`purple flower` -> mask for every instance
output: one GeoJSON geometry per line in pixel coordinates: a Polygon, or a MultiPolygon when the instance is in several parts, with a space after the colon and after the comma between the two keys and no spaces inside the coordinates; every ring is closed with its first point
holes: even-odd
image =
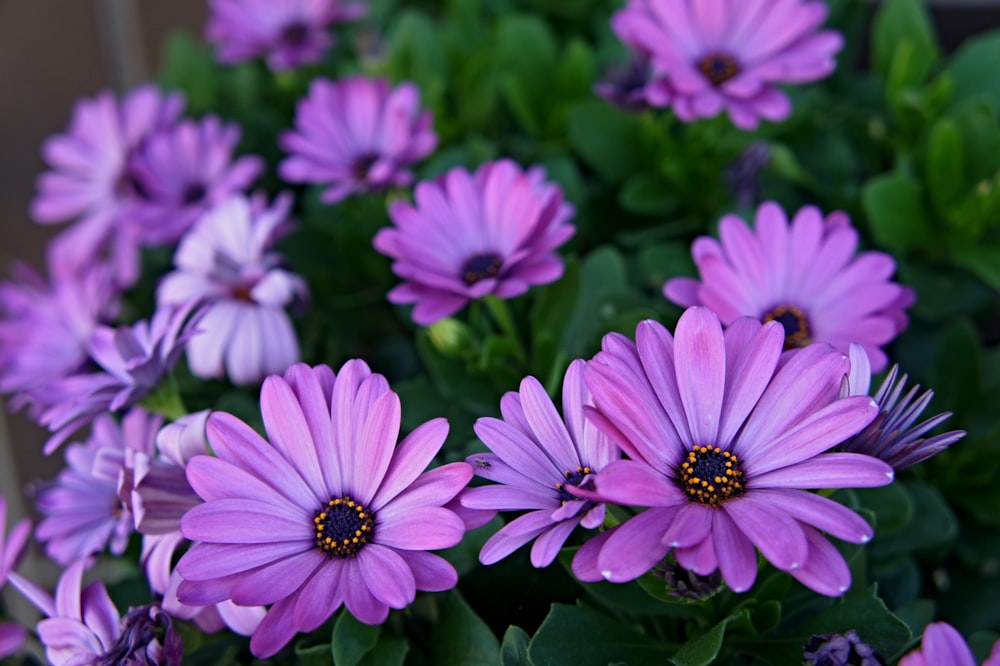
{"type": "Polygon", "coordinates": [[[364,3],[341,0],[285,0],[278,2],[271,0],[211,0],[209,21],[205,30],[206,39],[216,45],[218,59],[223,63],[234,64],[265,56],[268,66],[273,70],[288,70],[304,64],[319,62],[333,41],[328,29],[333,24],[355,20],[365,15],[367,8],[364,3]]]}
{"type": "MultiPolygon", "coordinates": [[[[7,513],[7,502],[5,496],[0,495],[0,589],[7,583],[8,575],[18,562],[26,544],[31,528],[30,521],[26,518],[20,519],[8,533],[6,529],[7,513]]],[[[26,638],[26,630],[21,624],[6,622],[0,622],[0,659],[6,658],[19,650],[26,638]]]]}
{"type": "Polygon", "coordinates": [[[161,245],[175,242],[213,205],[248,187],[263,169],[263,161],[255,156],[232,158],[241,134],[239,125],[222,123],[217,117],[209,116],[196,121],[185,121],[150,138],[133,160],[130,167],[136,192],[127,211],[128,215],[139,228],[144,242],[149,245],[161,245]]]}
{"type": "Polygon", "coordinates": [[[835,597],[850,586],[850,573],[845,560],[821,532],[859,544],[872,538],[872,528],[859,516],[839,503],[802,489],[884,486],[893,479],[892,469],[880,460],[855,453],[823,453],[867,425],[878,411],[874,401],[863,395],[838,399],[841,382],[849,370],[849,359],[826,344],[812,345],[782,359],[782,328],[776,323],[763,324],[749,317],[736,321],[724,332],[714,312],[697,306],[682,314],[674,336],[651,319],[638,325],[635,344],[617,333],[604,336],[603,349],[587,366],[584,376],[598,411],[588,413],[598,427],[614,438],[631,459],[611,463],[593,478],[593,494],[577,488],[577,494],[629,506],[649,507],[603,538],[586,542],[574,559],[574,570],[583,580],[629,581],[645,573],[672,549],[678,564],[703,576],[718,569],[731,589],[742,593],[752,587],[757,571],[756,547],[766,559],[817,592],[835,597]]]}
{"type": "MultiPolygon", "coordinates": [[[[946,664],[950,666],[977,666],[974,655],[959,632],[946,622],[934,622],[926,626],[923,634],[920,649],[909,653],[900,660],[899,666],[937,666],[946,664]]],[[[993,646],[990,656],[983,662],[982,666],[1000,666],[1000,639],[993,646]]]]}
{"type": "Polygon", "coordinates": [[[95,268],[78,277],[69,278],[56,273],[50,283],[26,265],[18,263],[13,267],[13,281],[0,283],[0,392],[17,394],[11,404],[16,409],[28,401],[30,391],[45,391],[48,385],[81,370],[88,359],[87,344],[97,325],[109,322],[118,310],[118,294],[107,271],[95,268]]]}
{"type": "Polygon", "coordinates": [[[672,106],[677,116],[687,122],[726,111],[734,124],[742,129],[755,129],[761,117],[775,122],[785,119],[791,112],[790,101],[778,85],[811,82],[828,76],[836,67],[834,56],[843,46],[843,38],[838,32],[818,30],[827,17],[826,3],[808,0],[629,0],[627,6],[612,17],[611,26],[620,39],[630,48],[651,60],[654,80],[646,87],[646,99],[654,106],[672,106]]]}
{"type": "Polygon", "coordinates": [[[183,239],[174,257],[177,270],[165,277],[158,289],[157,296],[159,307],[183,305],[200,300],[206,304],[198,326],[201,332],[189,341],[186,348],[189,368],[199,378],[219,378],[227,375],[233,383],[243,385],[257,384],[268,374],[279,373],[300,359],[298,340],[284,308],[307,297],[307,287],[300,277],[280,267],[281,257],[269,249],[284,231],[291,202],[289,196],[280,197],[272,208],[265,208],[262,201],[252,202],[243,197],[232,197],[209,211],[183,239]]]}
{"type": "Polygon", "coordinates": [[[545,181],[543,170],[537,166],[525,172],[513,162],[505,159],[481,165],[473,175],[458,166],[439,179],[418,184],[415,190],[415,205],[395,200],[388,210],[396,226],[380,230],[372,241],[377,250],[393,259],[392,270],[405,282],[389,291],[388,298],[394,304],[416,304],[411,317],[418,325],[427,326],[458,311],[469,301],[490,294],[509,300],[526,292],[531,285],[550,283],[562,277],[564,262],[555,250],[573,235],[575,227],[568,223],[575,210],[563,201],[561,189],[545,181]]]}
{"type": "Polygon", "coordinates": [[[30,581],[16,574],[11,574],[11,583],[47,617],[37,624],[38,635],[45,647],[47,660],[55,666],[115,665],[128,666],[174,666],[180,664],[183,650],[180,637],[172,625],[171,619],[154,604],[130,609],[122,618],[101,580],[96,580],[82,588],[83,571],[90,563],[88,559],[80,559],[71,564],[63,573],[57,585],[55,598],[30,581]]]}
{"type": "Polygon", "coordinates": [[[852,629],[843,634],[832,633],[812,636],[804,647],[803,654],[803,661],[808,666],[886,666],[887,662],[878,651],[862,641],[857,632],[852,629]]]}
{"type": "Polygon", "coordinates": [[[876,373],[886,367],[887,357],[881,348],[908,326],[904,311],[914,300],[913,291],[890,280],[896,266],[892,256],[871,250],[855,255],[859,236],[844,213],[833,213],[824,219],[818,209],[808,206],[798,210],[790,224],[782,208],[774,202],[766,202],[758,208],[753,232],[740,216],[725,215],[720,222],[721,243],[710,237],[698,237],[692,246],[692,255],[703,280],[684,277],[669,279],[662,288],[667,298],[684,307],[703,305],[713,309],[726,326],[743,315],[781,322],[785,330],[785,349],[797,348],[815,342],[825,342],[848,354],[850,342],[862,344],[876,373]]]}
{"type": "Polygon", "coordinates": [[[610,68],[606,73],[606,79],[594,85],[594,93],[618,107],[628,111],[641,111],[650,107],[646,99],[646,87],[650,81],[652,71],[649,59],[640,55],[631,59],[627,65],[610,68]]]}
{"type": "Polygon", "coordinates": [[[411,184],[414,176],[406,167],[430,154],[437,144],[430,112],[420,110],[420,92],[416,85],[406,82],[390,89],[389,81],[356,76],[335,82],[319,78],[312,82],[308,97],[299,102],[295,120],[296,129],[281,134],[280,146],[291,155],[279,165],[279,174],[288,182],[329,185],[322,195],[322,201],[333,204],[353,194],[411,184]]]}
{"type": "Polygon", "coordinates": [[[31,214],[38,223],[49,224],[77,220],[73,226],[55,238],[50,248],[50,266],[64,275],[74,275],[108,258],[112,261],[117,282],[121,287],[131,286],[138,277],[140,237],[137,230],[128,218],[121,215],[123,205],[136,194],[129,166],[134,155],[152,135],[175,124],[184,106],[183,96],[175,93],[164,94],[153,85],[138,88],[119,101],[108,91],[77,103],[67,133],[50,137],[43,146],[43,156],[52,169],[39,176],[37,184],[38,194],[32,203],[31,214]]]}
{"type": "Polygon", "coordinates": [[[459,516],[441,506],[453,499],[473,475],[467,463],[451,463],[423,473],[447,437],[447,423],[443,418],[424,423],[396,445],[400,421],[400,400],[381,375],[371,373],[364,361],[348,361],[336,376],[328,366],[293,365],[284,375],[267,377],[261,390],[261,411],[270,443],[241,421],[226,413],[213,413],[208,422],[208,438],[216,457],[197,456],[188,463],[188,480],[206,502],[190,510],[180,522],[184,536],[196,542],[177,566],[183,580],[177,594],[184,604],[204,605],[230,599],[238,605],[273,604],[250,641],[251,651],[260,658],[273,655],[298,632],[313,631],[343,604],[358,620],[373,625],[384,621],[390,608],[403,608],[413,601],[417,590],[440,591],[454,587],[458,574],[446,560],[426,551],[454,546],[461,540],[465,527],[459,516]]]}
{"type": "Polygon", "coordinates": [[[162,308],[157,310],[150,322],[143,320],[133,325],[118,328],[98,327],[88,344],[91,357],[103,371],[76,374],[52,383],[45,391],[31,391],[30,398],[40,409],[39,422],[53,433],[43,449],[48,456],[77,429],[89,423],[101,412],[120,410],[135,404],[152,392],[175,363],[185,342],[198,331],[193,328],[201,313],[189,317],[196,304],[179,308],[162,308]]]}
{"type": "Polygon", "coordinates": [[[507,524],[487,541],[480,554],[480,562],[494,564],[535,538],[530,560],[535,567],[547,567],[553,560],[577,524],[592,530],[603,523],[605,511],[603,504],[580,499],[568,491],[569,486],[577,486],[621,456],[617,446],[584,417],[584,406],[590,404],[590,394],[584,385],[582,376],[584,361],[576,360],[567,369],[563,387],[563,421],[542,385],[533,377],[526,377],[521,383],[519,392],[507,392],[500,401],[503,420],[488,417],[480,418],[475,425],[475,432],[493,453],[475,454],[467,459],[476,475],[502,484],[470,488],[463,493],[461,503],[468,508],[494,510],[529,510],[525,514],[507,524]]]}
{"type": "Polygon", "coordinates": [[[119,484],[130,453],[150,454],[153,448],[154,438],[163,420],[139,408],[134,408],[123,418],[120,426],[110,414],[102,414],[94,420],[91,436],[85,443],[71,444],[65,451],[66,467],[53,482],[43,487],[37,499],[37,506],[44,518],[36,528],[36,538],[45,544],[46,555],[64,566],[89,555],[100,553],[108,546],[114,555],[123,555],[134,527],[133,517],[128,506],[119,499],[119,484]]]}

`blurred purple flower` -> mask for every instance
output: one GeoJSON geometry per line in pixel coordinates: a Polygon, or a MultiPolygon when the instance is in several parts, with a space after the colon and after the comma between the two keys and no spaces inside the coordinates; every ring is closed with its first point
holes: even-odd
{"type": "Polygon", "coordinates": [[[818,209],[808,206],[798,210],[790,224],[784,210],[772,201],[758,207],[753,232],[742,218],[729,214],[720,221],[721,243],[710,237],[698,237],[692,246],[692,254],[702,280],[682,276],[668,280],[662,288],[666,297],[681,306],[703,305],[713,309],[725,325],[744,315],[781,322],[786,332],[785,349],[797,348],[815,342],[825,342],[848,354],[850,342],[862,344],[876,372],[885,368],[888,356],[880,349],[908,326],[904,310],[915,300],[913,291],[890,280],[897,265],[890,255],[872,250],[855,255],[859,237],[846,215],[837,211],[824,219],[818,209]]]}
{"type": "Polygon", "coordinates": [[[740,209],[750,208],[758,202],[761,193],[760,178],[760,172],[767,166],[771,159],[772,150],[769,144],[761,141],[755,141],[748,145],[736,159],[725,170],[723,175],[728,186],[736,201],[736,205],[740,209]]]}
{"type": "Polygon", "coordinates": [[[605,511],[603,504],[580,499],[570,492],[569,487],[579,485],[621,456],[618,447],[583,416],[585,405],[592,404],[582,377],[584,361],[576,360],[568,367],[563,384],[563,421],[542,385],[533,377],[527,377],[520,383],[520,392],[506,392],[501,401],[502,420],[486,417],[477,420],[474,431],[493,453],[474,454],[467,459],[476,475],[502,484],[469,488],[461,495],[463,507],[496,511],[523,510],[529,511],[507,524],[486,542],[480,554],[480,561],[488,565],[499,561],[535,538],[530,560],[535,567],[546,567],[551,563],[577,524],[592,530],[603,523],[605,511]]]}
{"type": "Polygon", "coordinates": [[[828,76],[836,68],[835,55],[843,46],[843,37],[837,32],[819,29],[827,17],[828,8],[824,2],[807,0],[629,0],[627,6],[612,17],[611,26],[624,44],[652,62],[653,80],[646,88],[646,100],[654,106],[672,106],[677,116],[687,122],[726,111],[736,127],[749,130],[757,127],[761,118],[779,122],[790,114],[791,104],[779,85],[811,82],[828,76]]]}
{"type": "Polygon", "coordinates": [[[695,306],[681,316],[674,336],[651,319],[638,325],[635,344],[620,334],[605,335],[603,350],[587,365],[584,376],[597,408],[587,415],[623,449],[630,459],[612,463],[593,477],[593,493],[578,488],[575,493],[598,500],[649,508],[621,524],[611,535],[585,543],[574,560],[574,572],[584,580],[628,581],[645,574],[671,550],[679,565],[703,576],[718,569],[731,589],[742,593],[753,585],[758,570],[755,546],[768,561],[820,594],[837,597],[850,586],[850,571],[842,556],[820,531],[857,544],[868,541],[874,532],[865,520],[841,504],[803,489],[883,486],[893,480],[891,467],[872,457],[850,453],[823,453],[866,426],[878,411],[873,399],[860,396],[838,399],[842,379],[849,370],[848,358],[827,345],[811,345],[780,361],[783,339],[781,325],[742,318],[724,330],[714,312],[695,306]]]}
{"type": "Polygon", "coordinates": [[[188,364],[195,377],[220,378],[226,375],[234,383],[240,385],[258,384],[267,374],[280,373],[299,360],[299,345],[294,329],[284,308],[307,297],[307,287],[300,277],[280,267],[281,257],[269,249],[285,230],[291,199],[282,195],[270,209],[261,201],[252,202],[243,197],[232,197],[209,211],[181,241],[174,258],[177,269],[162,280],[157,292],[159,307],[179,306],[200,300],[205,303],[204,314],[198,325],[201,333],[193,337],[186,345],[188,364]]]}
{"type": "Polygon", "coordinates": [[[367,7],[364,3],[338,0],[210,0],[210,18],[205,30],[206,40],[215,44],[218,59],[225,64],[236,64],[264,56],[270,69],[277,71],[291,69],[303,64],[319,62],[334,41],[329,29],[332,24],[355,20],[367,14],[367,7]]]}
{"type": "Polygon", "coordinates": [[[419,183],[415,190],[415,205],[395,200],[388,210],[396,226],[379,230],[373,242],[376,249],[394,260],[392,270],[405,282],[389,291],[388,298],[393,304],[416,304],[411,316],[416,323],[425,327],[460,310],[471,300],[492,294],[507,300],[523,294],[533,285],[550,283],[562,277],[565,263],[555,250],[572,236],[576,228],[568,222],[575,210],[563,200],[561,189],[545,180],[540,166],[524,171],[509,159],[483,164],[472,174],[458,166],[437,180],[419,183]]]}
{"type": "Polygon", "coordinates": [[[31,391],[30,398],[39,409],[39,423],[54,433],[43,448],[46,455],[51,454],[77,429],[91,422],[99,413],[117,411],[135,404],[151,393],[172,368],[189,338],[197,333],[195,327],[202,311],[190,315],[197,305],[193,303],[181,308],[159,308],[150,321],[142,320],[133,325],[114,329],[102,326],[95,331],[88,345],[91,358],[104,372],[88,372],[72,375],[52,383],[44,390],[31,391]]]}
{"type": "Polygon", "coordinates": [[[102,552],[107,546],[114,555],[123,555],[134,528],[133,516],[128,506],[119,499],[119,483],[131,453],[150,454],[153,448],[154,439],[163,419],[134,407],[122,420],[121,426],[110,414],[101,414],[94,420],[92,432],[86,442],[69,445],[64,453],[67,465],[54,482],[44,485],[38,496],[37,507],[44,518],[36,527],[36,538],[45,545],[46,555],[65,566],[83,557],[102,552]]]}
{"type": "Polygon", "coordinates": [[[71,227],[56,237],[50,246],[50,266],[62,276],[70,276],[89,270],[106,259],[111,259],[116,281],[122,287],[131,286],[138,277],[140,237],[138,231],[127,217],[122,216],[122,206],[135,195],[134,180],[129,167],[134,155],[152,135],[171,126],[179,117],[184,105],[183,97],[176,93],[165,94],[151,84],[138,88],[119,101],[109,91],[78,102],[67,132],[49,138],[43,146],[43,155],[51,169],[37,179],[37,194],[31,206],[32,217],[39,223],[48,224],[77,220],[71,227]]]}
{"type": "Polygon", "coordinates": [[[803,654],[803,659],[805,666],[886,666],[887,662],[878,651],[862,641],[857,632],[852,629],[843,634],[832,633],[812,636],[804,647],[803,654]]]}
{"type": "Polygon", "coordinates": [[[430,112],[420,110],[420,91],[414,83],[404,82],[390,89],[389,81],[356,76],[337,81],[317,79],[311,83],[309,96],[299,102],[295,119],[296,129],[281,134],[280,145],[290,156],[279,165],[279,173],[287,182],[329,185],[322,195],[322,202],[333,204],[353,194],[411,184],[414,175],[406,168],[431,153],[437,144],[430,112]]]}
{"type": "Polygon", "coordinates": [[[272,656],[298,632],[312,632],[343,604],[359,620],[372,625],[384,622],[390,608],[403,608],[413,601],[417,590],[440,591],[455,586],[458,574],[446,560],[427,551],[456,545],[465,533],[462,519],[442,506],[454,498],[473,475],[467,463],[453,463],[423,472],[447,437],[447,422],[440,418],[421,425],[396,446],[400,422],[400,400],[381,375],[371,373],[364,361],[348,361],[335,377],[330,367],[296,364],[282,376],[267,377],[261,391],[261,411],[270,443],[232,415],[214,412],[208,421],[208,439],[217,457],[197,456],[188,463],[188,478],[205,503],[190,510],[180,523],[184,536],[197,542],[180,560],[178,597],[185,604],[211,604],[230,598],[239,605],[273,604],[250,641],[251,651],[258,657],[272,656]]]}
{"type": "Polygon", "coordinates": [[[640,111],[650,107],[646,97],[646,87],[650,80],[652,71],[649,59],[640,55],[632,58],[627,65],[609,68],[605,75],[605,80],[598,82],[594,87],[594,93],[623,110],[640,111]]]}
{"type": "MultiPolygon", "coordinates": [[[[947,664],[949,666],[976,666],[975,657],[960,633],[947,622],[935,622],[926,626],[922,638],[920,649],[910,652],[900,660],[899,666],[939,666],[947,664]]],[[[983,662],[982,666],[1000,666],[1000,639],[994,643],[990,656],[983,662]]]]}
{"type": "MultiPolygon", "coordinates": [[[[5,585],[8,579],[8,575],[17,564],[24,549],[31,530],[31,525],[28,519],[24,518],[17,522],[8,534],[6,529],[7,521],[7,502],[5,496],[0,495],[0,590],[5,585]]],[[[19,624],[10,622],[0,622],[0,659],[4,659],[18,651],[25,640],[27,635],[26,628],[19,624]]]]}

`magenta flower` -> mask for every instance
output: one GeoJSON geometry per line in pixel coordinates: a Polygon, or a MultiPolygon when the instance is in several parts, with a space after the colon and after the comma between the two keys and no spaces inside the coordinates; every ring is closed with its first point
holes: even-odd
{"type": "Polygon", "coordinates": [[[442,507],[459,493],[473,474],[467,463],[454,463],[423,472],[445,441],[447,422],[439,418],[420,426],[396,446],[400,421],[400,401],[381,375],[371,373],[364,361],[348,361],[336,376],[328,366],[293,365],[284,375],[267,377],[261,390],[261,411],[270,443],[230,414],[215,412],[208,421],[208,439],[217,458],[199,455],[188,462],[188,480],[206,502],[190,510],[180,522],[184,536],[197,542],[180,560],[178,597],[184,604],[203,605],[230,599],[238,605],[273,604],[250,641],[251,651],[260,658],[273,655],[298,632],[313,631],[343,604],[358,620],[373,625],[384,621],[390,608],[403,608],[413,601],[417,590],[440,591],[455,586],[458,574],[445,559],[425,551],[451,547],[461,541],[465,526],[457,514],[442,507]]]}
{"type": "Polygon", "coordinates": [[[617,446],[584,417],[584,407],[592,402],[582,377],[584,361],[576,360],[567,369],[563,387],[563,421],[542,385],[533,377],[526,377],[521,383],[519,392],[507,392],[500,401],[503,420],[487,417],[479,418],[475,425],[475,432],[493,453],[475,454],[466,459],[477,475],[501,484],[469,488],[462,495],[462,504],[468,508],[492,510],[529,510],[525,514],[507,524],[487,541],[480,554],[480,562],[493,565],[534,538],[531,556],[533,567],[546,567],[552,562],[576,525],[592,530],[604,522],[605,505],[581,499],[569,492],[568,487],[578,485],[621,456],[617,446]]]}
{"type": "MultiPolygon", "coordinates": [[[[923,634],[920,649],[910,652],[900,660],[899,666],[935,666],[947,664],[949,666],[976,666],[975,657],[960,633],[946,622],[934,622],[926,626],[923,634]]],[[[982,666],[1000,666],[1000,640],[994,643],[989,657],[983,662],[982,666]]]]}
{"type": "Polygon", "coordinates": [[[94,421],[91,435],[85,443],[70,444],[64,453],[67,465],[54,482],[44,486],[38,496],[37,507],[44,518],[36,527],[36,538],[45,544],[46,555],[64,566],[89,555],[101,553],[108,546],[113,555],[123,555],[134,528],[133,515],[119,497],[119,484],[130,454],[138,453],[147,455],[152,452],[155,437],[163,418],[149,414],[140,408],[131,409],[119,425],[110,414],[99,415],[94,421]]]}
{"type": "Polygon", "coordinates": [[[216,206],[183,238],[173,259],[177,269],[165,277],[158,288],[157,299],[160,307],[183,305],[200,300],[205,303],[204,314],[198,325],[201,333],[191,338],[186,347],[188,364],[194,376],[205,378],[220,378],[226,375],[236,385],[258,384],[267,374],[280,373],[299,360],[298,340],[285,308],[306,298],[307,288],[303,279],[280,267],[281,257],[269,249],[284,232],[291,200],[280,196],[272,208],[265,208],[262,201],[252,202],[243,197],[233,197],[216,206]]]}
{"type": "MultiPolygon", "coordinates": [[[[5,496],[0,495],[0,589],[6,584],[8,576],[19,560],[26,544],[31,528],[30,521],[26,518],[20,519],[8,533],[6,529],[7,513],[7,502],[5,496]]],[[[26,639],[27,633],[25,628],[20,624],[9,622],[0,622],[0,659],[6,658],[18,651],[26,639]]]]}
{"type": "Polygon", "coordinates": [[[38,193],[31,207],[31,215],[38,223],[49,224],[77,220],[69,229],[56,237],[50,249],[50,266],[64,275],[74,275],[110,257],[118,284],[123,287],[132,285],[138,277],[140,235],[128,218],[121,215],[123,205],[136,194],[129,166],[134,155],[152,135],[173,125],[184,107],[183,97],[177,93],[165,94],[150,84],[136,89],[119,101],[109,92],[77,102],[67,133],[50,137],[43,146],[43,156],[52,169],[42,174],[37,183],[38,193]]]}
{"type": "Polygon", "coordinates": [[[835,55],[843,46],[843,37],[837,32],[819,29],[827,17],[826,3],[809,0],[629,0],[627,6],[612,17],[611,27],[625,44],[652,63],[653,79],[646,87],[646,99],[653,106],[672,106],[680,120],[688,122],[726,112],[737,127],[750,130],[757,127],[761,118],[778,121],[788,118],[792,104],[778,85],[811,82],[828,76],[836,68],[835,55]]]}
{"type": "Polygon", "coordinates": [[[575,210],[563,200],[561,189],[545,180],[540,166],[524,171],[512,161],[505,159],[481,165],[473,174],[458,166],[439,179],[418,184],[415,190],[415,205],[395,200],[388,210],[396,226],[380,230],[372,241],[377,250],[393,259],[392,270],[405,282],[389,291],[388,298],[394,304],[416,304],[411,317],[418,325],[427,326],[458,311],[469,301],[491,294],[508,300],[526,292],[531,285],[551,283],[561,277],[565,263],[555,250],[573,235],[575,227],[568,223],[575,210]]]}
{"type": "Polygon", "coordinates": [[[263,169],[263,161],[255,156],[233,157],[240,138],[240,127],[235,124],[223,124],[217,117],[208,116],[197,121],[187,120],[150,138],[135,157],[130,166],[136,193],[127,212],[139,229],[144,242],[150,246],[174,243],[213,205],[249,187],[263,169]]]}
{"type": "Polygon", "coordinates": [[[367,7],[364,3],[341,0],[285,0],[278,2],[271,0],[210,0],[210,18],[205,30],[206,41],[215,43],[218,60],[227,64],[236,64],[264,56],[271,70],[290,70],[300,65],[319,62],[333,42],[329,29],[333,24],[355,20],[365,15],[367,7]]]}
{"type": "Polygon", "coordinates": [[[577,488],[577,494],[629,506],[649,507],[605,537],[585,543],[574,560],[574,572],[586,581],[601,577],[614,582],[631,581],[659,563],[671,549],[679,565],[704,576],[718,569],[732,590],[742,592],[752,587],[758,569],[755,547],[773,564],[820,594],[839,596],[850,586],[850,572],[842,556],[820,531],[857,544],[868,541],[874,533],[862,518],[839,503],[802,489],[882,486],[892,481],[892,468],[875,458],[853,453],[823,453],[862,429],[877,414],[877,405],[865,395],[838,399],[841,382],[849,370],[849,359],[826,344],[811,345],[782,360],[782,327],[748,318],[739,319],[724,332],[714,312],[697,306],[682,314],[674,336],[651,319],[638,325],[635,344],[617,333],[604,337],[603,350],[588,364],[584,376],[598,411],[589,414],[597,426],[615,439],[630,459],[611,463],[593,478],[593,494],[577,488]]]}
{"type": "Polygon", "coordinates": [[[329,185],[322,195],[322,201],[333,204],[353,194],[411,184],[414,175],[406,168],[431,153],[437,144],[430,112],[420,110],[420,92],[416,85],[406,82],[392,88],[387,80],[355,76],[339,81],[316,79],[311,84],[309,96],[299,102],[295,120],[296,128],[281,135],[280,146],[291,155],[279,165],[279,173],[287,182],[329,185]]]}
{"type": "Polygon", "coordinates": [[[754,232],[739,216],[725,215],[720,222],[721,243],[709,237],[697,238],[691,252],[703,280],[684,277],[668,280],[662,289],[667,298],[684,307],[703,305],[713,309],[726,326],[743,315],[781,322],[785,330],[786,350],[817,342],[827,342],[846,354],[852,341],[862,345],[876,373],[886,367],[887,357],[881,348],[908,326],[904,310],[915,300],[913,291],[890,280],[896,266],[892,256],[871,250],[855,255],[859,236],[844,213],[833,213],[824,219],[815,207],[800,208],[790,223],[779,205],[768,201],[757,209],[754,232]]]}

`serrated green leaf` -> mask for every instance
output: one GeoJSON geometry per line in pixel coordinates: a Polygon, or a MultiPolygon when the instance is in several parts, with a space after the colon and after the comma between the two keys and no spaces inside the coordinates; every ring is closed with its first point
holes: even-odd
{"type": "Polygon", "coordinates": [[[334,666],[357,666],[365,655],[377,644],[382,629],[378,626],[374,626],[363,623],[354,618],[349,612],[341,611],[335,623],[331,639],[332,655],[334,666]]]}

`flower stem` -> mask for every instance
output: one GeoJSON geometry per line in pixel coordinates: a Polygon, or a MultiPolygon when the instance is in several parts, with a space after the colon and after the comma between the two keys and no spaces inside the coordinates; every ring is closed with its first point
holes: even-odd
{"type": "Polygon", "coordinates": [[[153,413],[160,414],[173,421],[185,416],[188,412],[183,403],[174,376],[169,374],[155,391],[142,400],[141,406],[153,413]]]}
{"type": "Polygon", "coordinates": [[[499,327],[502,333],[509,339],[512,344],[519,361],[526,364],[528,359],[526,350],[517,330],[512,313],[506,301],[493,295],[487,295],[483,299],[493,318],[499,327]]]}

